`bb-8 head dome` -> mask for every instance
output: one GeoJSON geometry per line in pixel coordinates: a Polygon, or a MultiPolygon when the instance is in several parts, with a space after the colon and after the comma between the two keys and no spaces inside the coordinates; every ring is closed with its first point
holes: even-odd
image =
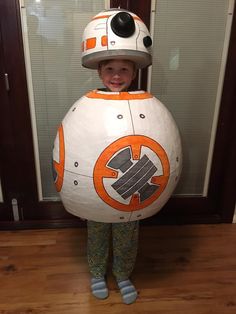
{"type": "Polygon", "coordinates": [[[82,66],[93,69],[97,69],[100,61],[111,59],[124,59],[133,61],[139,69],[150,65],[152,62],[151,50],[152,42],[149,31],[141,19],[133,13],[122,9],[112,9],[101,12],[92,18],[92,19],[86,27],[83,34],[82,45],[82,66]]]}

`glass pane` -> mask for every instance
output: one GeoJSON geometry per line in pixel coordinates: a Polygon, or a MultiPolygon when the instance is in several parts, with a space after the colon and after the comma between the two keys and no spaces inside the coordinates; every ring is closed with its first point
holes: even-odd
{"type": "Polygon", "coordinates": [[[37,132],[35,139],[39,157],[43,199],[54,198],[58,196],[53,183],[51,167],[52,150],[54,140],[58,126],[64,116],[73,103],[87,92],[92,89],[100,87],[100,83],[96,71],[86,69],[81,66],[81,41],[84,28],[90,19],[99,12],[105,9],[105,0],[99,0],[93,1],[85,0],[24,0],[25,9],[23,8],[24,37],[26,56],[28,51],[28,57],[25,64],[29,63],[28,70],[28,82],[32,75],[33,99],[32,111],[35,111],[35,129],[37,132]]]}
{"type": "Polygon", "coordinates": [[[172,113],[180,129],[183,145],[184,162],[182,176],[175,194],[201,195],[203,193],[209,150],[210,140],[214,133],[213,124],[214,115],[217,104],[217,92],[220,87],[219,80],[222,62],[226,57],[222,59],[226,35],[229,0],[157,0],[154,24],[154,54],[151,78],[151,92],[167,106],[172,113]]]}

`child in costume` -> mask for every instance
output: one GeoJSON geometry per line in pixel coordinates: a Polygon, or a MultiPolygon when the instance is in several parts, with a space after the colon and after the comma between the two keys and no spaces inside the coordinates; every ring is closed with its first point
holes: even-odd
{"type": "Polygon", "coordinates": [[[178,130],[171,115],[162,103],[149,93],[142,91],[129,91],[130,85],[135,77],[137,70],[149,66],[152,62],[151,50],[152,42],[148,29],[138,16],[125,10],[114,9],[101,12],[93,18],[84,30],[82,45],[82,65],[87,68],[96,69],[106,89],[90,92],[77,101],[68,112],[59,127],[54,144],[53,157],[54,181],[66,210],[71,213],[87,220],[88,234],[88,261],[91,274],[91,289],[94,296],[104,300],[109,294],[106,282],[106,273],[108,261],[110,238],[112,234],[113,256],[113,271],[124,302],[129,305],[137,299],[137,291],[129,279],[135,265],[138,245],[139,220],[149,217],[159,211],[171,195],[179,179],[182,162],[181,143],[178,130]],[[93,144],[88,146],[88,141],[93,144]]]}
{"type": "MultiPolygon", "coordinates": [[[[111,29],[111,35],[107,31],[107,36],[102,36],[102,47],[97,49],[89,49],[87,36],[89,36],[93,26],[96,21],[103,20],[105,15],[109,19],[109,14],[114,12],[111,10],[108,15],[101,13],[97,15],[90,25],[88,25],[84,32],[83,42],[86,47],[82,54],[82,63],[85,67],[97,69],[106,91],[111,92],[124,92],[129,90],[130,85],[134,79],[138,68],[147,66],[151,64],[151,55],[148,49],[151,45],[151,39],[143,22],[139,19],[141,33],[144,38],[137,40],[139,32],[134,21],[135,16],[124,10],[114,10],[116,14],[111,18],[110,25],[107,29],[111,29]],[[135,46],[131,46],[140,40],[142,46],[141,51],[133,51],[135,46]],[[108,46],[105,50],[103,45],[108,46]],[[128,40],[133,36],[132,41],[128,40]],[[119,48],[119,41],[121,46],[119,48]]],[[[88,259],[91,275],[92,273],[91,285],[91,289],[94,296],[103,299],[108,296],[108,289],[106,283],[105,277],[108,260],[110,235],[112,234],[113,254],[113,266],[112,270],[115,277],[123,299],[124,303],[129,304],[133,303],[137,297],[137,292],[134,286],[129,279],[135,264],[138,245],[138,241],[139,221],[108,223],[89,221],[87,222],[88,234],[88,259]]]]}

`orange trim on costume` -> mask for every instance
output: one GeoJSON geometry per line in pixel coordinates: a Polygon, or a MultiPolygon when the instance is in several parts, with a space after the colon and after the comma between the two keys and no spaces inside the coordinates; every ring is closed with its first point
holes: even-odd
{"type": "MultiPolygon", "coordinates": [[[[102,19],[107,19],[114,14],[109,14],[111,15],[105,15],[97,16],[96,18],[96,16],[92,18],[92,22],[93,20],[102,19]]],[[[144,23],[141,18],[140,18],[137,16],[132,16],[134,20],[140,21],[140,22],[144,23]]]]}
{"type": "Polygon", "coordinates": [[[95,48],[96,46],[96,37],[94,37],[86,39],[86,50],[95,48]]]}
{"type": "Polygon", "coordinates": [[[160,144],[148,137],[141,135],[131,135],[120,138],[108,146],[101,154],[96,162],[94,169],[93,176],[94,186],[97,193],[103,201],[112,207],[116,209],[121,211],[130,212],[142,209],[148,206],[154,202],[162,193],[165,189],[169,179],[170,173],[170,166],[167,154],[160,144]],[[141,203],[139,194],[135,192],[131,197],[129,203],[125,204],[111,197],[108,193],[104,185],[104,178],[111,178],[113,179],[118,177],[118,171],[108,168],[107,165],[109,161],[117,152],[129,146],[132,152],[132,156],[133,160],[139,160],[141,155],[141,151],[142,147],[147,147],[156,154],[160,161],[162,166],[162,175],[158,176],[154,176],[150,179],[152,184],[158,185],[158,189],[148,198],[141,203]]]}
{"type": "Polygon", "coordinates": [[[144,23],[141,18],[140,18],[137,16],[133,17],[134,20],[137,20],[143,23],[144,23]]]}
{"type": "Polygon", "coordinates": [[[112,15],[102,15],[100,16],[96,16],[92,18],[92,20],[103,19],[108,18],[112,15]]]}
{"type": "Polygon", "coordinates": [[[96,90],[95,90],[86,94],[86,97],[91,98],[97,99],[112,100],[133,100],[146,99],[153,98],[153,97],[150,93],[146,92],[142,93],[138,93],[120,92],[116,94],[115,94],[111,92],[100,93],[96,90]]]}
{"type": "Polygon", "coordinates": [[[101,37],[101,45],[103,46],[107,46],[108,44],[108,39],[106,35],[105,35],[101,37]]]}
{"type": "Polygon", "coordinates": [[[55,182],[55,184],[57,192],[60,192],[63,184],[64,175],[65,159],[65,150],[64,135],[63,128],[62,124],[61,124],[58,129],[59,145],[59,163],[54,160],[53,161],[54,168],[57,173],[57,178],[55,182]]]}

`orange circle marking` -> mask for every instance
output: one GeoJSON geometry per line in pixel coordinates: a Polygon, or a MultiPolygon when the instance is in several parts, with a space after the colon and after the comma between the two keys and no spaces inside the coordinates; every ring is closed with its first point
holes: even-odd
{"type": "Polygon", "coordinates": [[[162,146],[152,139],[148,137],[140,135],[131,135],[120,138],[111,144],[102,152],[97,160],[95,165],[93,174],[94,186],[97,193],[102,200],[110,206],[118,210],[128,212],[139,210],[144,208],[151,204],[161,195],[165,188],[168,182],[170,173],[170,167],[168,158],[166,153],[162,146]],[[110,160],[120,151],[128,147],[130,148],[133,161],[134,160],[139,160],[141,156],[141,151],[143,147],[147,147],[155,153],[160,161],[162,166],[162,175],[158,176],[153,176],[150,180],[151,184],[158,185],[158,189],[150,196],[141,202],[139,193],[137,191],[131,196],[128,204],[124,204],[110,196],[107,191],[104,185],[104,178],[118,178],[119,172],[113,169],[111,169],[107,166],[110,160]]]}
{"type": "Polygon", "coordinates": [[[65,148],[64,133],[62,124],[61,124],[58,129],[59,145],[59,162],[55,162],[57,161],[53,160],[53,165],[55,170],[57,174],[57,177],[54,183],[55,183],[56,188],[57,192],[60,192],[62,188],[64,177],[65,158],[65,148]]]}

